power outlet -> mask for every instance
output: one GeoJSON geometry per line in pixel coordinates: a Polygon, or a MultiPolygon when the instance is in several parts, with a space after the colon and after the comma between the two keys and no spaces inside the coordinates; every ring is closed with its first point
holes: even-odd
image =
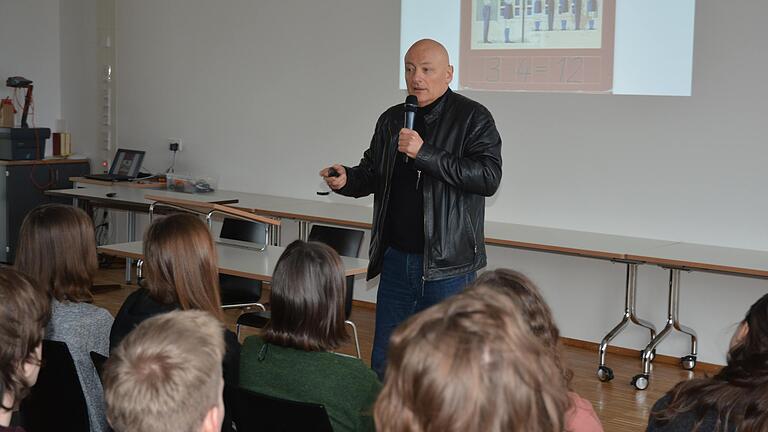
{"type": "Polygon", "coordinates": [[[167,141],[169,151],[174,151],[174,147],[178,147],[176,149],[177,152],[182,152],[183,150],[183,144],[181,139],[177,138],[168,138],[167,141]]]}

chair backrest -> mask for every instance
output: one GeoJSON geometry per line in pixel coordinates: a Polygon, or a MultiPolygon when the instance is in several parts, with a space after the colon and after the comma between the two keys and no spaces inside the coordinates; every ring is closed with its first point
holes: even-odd
{"type": "MultiPolygon", "coordinates": [[[[262,289],[262,281],[224,274],[220,274],[219,279],[222,305],[225,307],[235,305],[242,305],[258,303],[261,297],[262,289]]],[[[251,243],[255,246],[263,246],[267,243],[266,224],[230,218],[224,218],[219,238],[233,244],[243,245],[251,243]]]]}
{"type": "Polygon", "coordinates": [[[100,379],[102,380],[104,365],[108,357],[105,356],[97,352],[91,351],[90,353],[90,357],[100,379]]]}
{"type": "Polygon", "coordinates": [[[43,340],[42,363],[37,382],[30,392],[29,396],[22,401],[19,412],[22,426],[27,432],[44,432],[58,430],[63,430],[77,432],[88,432],[90,428],[87,407],[73,359],[66,344],[59,341],[43,340]]]}
{"type": "Polygon", "coordinates": [[[363,240],[364,232],[361,230],[320,225],[313,225],[308,236],[308,240],[325,243],[336,251],[339,255],[355,258],[359,256],[360,250],[363,240]]]}
{"type": "MultiPolygon", "coordinates": [[[[308,236],[308,240],[324,243],[334,249],[339,255],[355,258],[359,256],[360,251],[364,236],[364,232],[360,230],[322,225],[313,225],[308,236]]],[[[354,290],[354,277],[350,276],[346,278],[347,286],[345,302],[345,315],[348,320],[352,310],[354,290]]]]}
{"type": "Polygon", "coordinates": [[[219,236],[220,240],[233,240],[237,242],[244,242],[246,245],[250,243],[254,245],[265,245],[267,241],[267,226],[263,223],[230,218],[223,218],[222,227],[219,236]]]}
{"type": "Polygon", "coordinates": [[[234,417],[238,432],[302,432],[306,431],[325,432],[334,432],[327,414],[324,405],[286,400],[265,395],[244,389],[238,387],[237,392],[234,417]]]}

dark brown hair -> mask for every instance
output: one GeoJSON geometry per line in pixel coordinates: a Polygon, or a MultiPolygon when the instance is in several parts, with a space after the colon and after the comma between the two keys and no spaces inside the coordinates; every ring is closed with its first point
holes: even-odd
{"type": "Polygon", "coordinates": [[[469,289],[476,286],[484,286],[495,290],[507,296],[517,305],[517,309],[522,315],[523,322],[527,323],[534,336],[538,338],[550,352],[553,359],[560,370],[565,385],[570,388],[573,372],[565,366],[562,360],[561,349],[559,340],[560,336],[559,330],[554,321],[551,310],[541,295],[535,284],[527,277],[521,273],[508,269],[501,268],[491,271],[487,271],[480,275],[469,289]]]}
{"type": "Polygon", "coordinates": [[[206,311],[223,321],[218,274],[217,253],[213,240],[206,224],[197,217],[187,213],[177,213],[157,219],[149,227],[144,238],[144,264],[150,297],[162,304],[178,304],[182,310],[196,309],[206,311]]]}
{"type": "Polygon", "coordinates": [[[92,221],[84,211],[74,207],[57,204],[50,204],[35,208],[25,217],[20,230],[18,246],[14,266],[19,270],[32,277],[55,298],[60,301],[89,301],[93,298],[90,291],[98,266],[94,228],[92,221]]]}
{"type": "Polygon", "coordinates": [[[652,413],[651,421],[663,425],[682,414],[692,413],[696,419],[694,431],[698,430],[707,415],[715,412],[716,418],[715,432],[737,429],[741,432],[754,432],[768,430],[768,293],[754,303],[747,313],[742,325],[746,325],[748,330],[744,338],[733,345],[729,351],[727,364],[716,376],[695,379],[678,383],[668,394],[670,401],[666,409],[652,413]]]}
{"type": "Polygon", "coordinates": [[[326,351],[334,349],[349,338],[344,327],[345,316],[344,311],[346,288],[344,268],[338,254],[326,244],[296,240],[288,246],[277,262],[272,279],[271,298],[272,311],[270,323],[267,328],[264,338],[266,342],[308,351],[326,351]]]}
{"type": "Polygon", "coordinates": [[[25,382],[23,368],[24,362],[39,361],[33,354],[42,341],[45,328],[50,318],[50,298],[48,293],[34,285],[33,281],[21,273],[8,267],[0,266],[0,408],[9,411],[17,409],[21,401],[29,391],[30,383],[25,382]],[[7,393],[13,398],[13,406],[9,407],[2,405],[2,396],[7,393]]]}
{"type": "Polygon", "coordinates": [[[566,389],[560,381],[548,379],[559,374],[548,350],[532,335],[513,301],[496,291],[481,286],[454,296],[412,317],[396,330],[391,337],[388,356],[388,368],[383,388],[375,405],[374,414],[377,430],[381,432],[444,432],[463,431],[506,432],[561,432],[564,427],[564,417],[569,403],[566,389]]]}

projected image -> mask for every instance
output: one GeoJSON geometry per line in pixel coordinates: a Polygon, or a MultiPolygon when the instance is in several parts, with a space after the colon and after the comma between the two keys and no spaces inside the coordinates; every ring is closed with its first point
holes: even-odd
{"type": "Polygon", "coordinates": [[[580,48],[600,48],[602,37],[602,0],[472,0],[471,49],[557,49],[580,48]]]}
{"type": "Polygon", "coordinates": [[[467,89],[547,91],[570,91],[611,92],[613,82],[613,49],[615,13],[615,0],[462,0],[460,69],[460,86],[467,89]]]}
{"type": "MultiPolygon", "coordinates": [[[[693,49],[696,0],[401,0],[401,36],[400,59],[404,56],[410,45],[422,38],[436,39],[445,45],[455,69],[451,89],[458,90],[574,92],[633,95],[691,96],[692,87],[693,49]]],[[[406,88],[404,68],[400,68],[400,88],[406,88]]]]}

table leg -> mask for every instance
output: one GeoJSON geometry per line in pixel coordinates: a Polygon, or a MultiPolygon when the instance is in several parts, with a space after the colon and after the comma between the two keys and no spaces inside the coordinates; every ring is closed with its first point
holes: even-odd
{"type": "Polygon", "coordinates": [[[310,222],[306,221],[300,220],[298,222],[299,235],[299,239],[305,241],[307,241],[309,236],[310,222]]]}
{"type": "Polygon", "coordinates": [[[605,361],[606,354],[609,343],[625,329],[628,325],[631,322],[649,330],[650,334],[650,340],[653,340],[656,335],[656,330],[653,324],[637,316],[636,311],[637,273],[638,267],[638,263],[634,262],[626,262],[627,269],[626,273],[625,296],[624,313],[620,322],[604,337],[599,346],[599,363],[597,373],[598,378],[602,381],[609,381],[614,378],[612,369],[606,366],[605,361]]]}
{"type": "Polygon", "coordinates": [[[645,390],[649,383],[651,369],[652,353],[656,348],[669,334],[675,330],[682,332],[690,336],[691,340],[691,351],[689,355],[681,357],[681,364],[684,369],[691,370],[695,367],[697,354],[697,336],[694,330],[681,324],[679,320],[680,278],[681,268],[670,268],[668,299],[668,318],[665,327],[650,341],[643,354],[643,372],[633,377],[632,383],[638,390],[645,390]]]}
{"type": "MultiPolygon", "coordinates": [[[[135,235],[136,215],[133,210],[127,210],[127,234],[129,242],[135,241],[135,235]]],[[[130,258],[126,258],[125,265],[125,280],[126,284],[131,284],[132,280],[132,266],[133,260],[130,258]]]]}

